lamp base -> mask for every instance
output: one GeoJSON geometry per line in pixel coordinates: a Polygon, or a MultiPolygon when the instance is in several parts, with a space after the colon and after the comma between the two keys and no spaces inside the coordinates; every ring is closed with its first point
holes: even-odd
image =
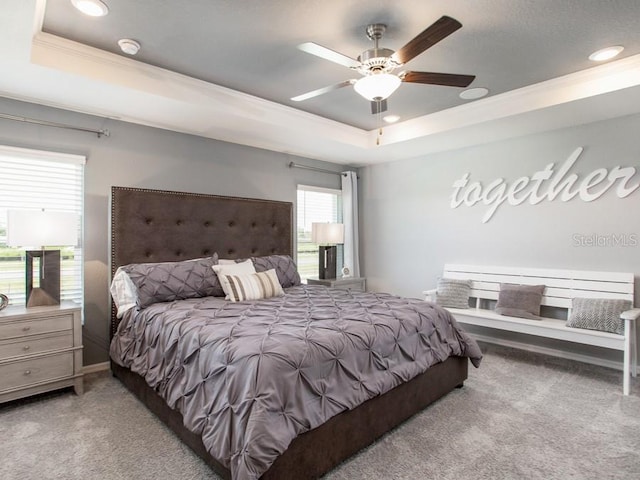
{"type": "Polygon", "coordinates": [[[337,248],[334,244],[333,246],[319,246],[319,279],[336,279],[336,270],[337,248]]]}
{"type": "Polygon", "coordinates": [[[26,252],[26,307],[57,305],[60,304],[60,250],[35,250],[26,252]],[[34,276],[39,281],[34,288],[34,276]],[[38,264],[34,273],[34,261],[38,264]]]}

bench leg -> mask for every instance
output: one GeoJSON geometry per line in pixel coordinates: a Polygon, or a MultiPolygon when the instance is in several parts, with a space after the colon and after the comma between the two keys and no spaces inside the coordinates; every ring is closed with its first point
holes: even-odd
{"type": "Polygon", "coordinates": [[[635,342],[632,342],[632,334],[634,334],[633,324],[630,320],[626,320],[625,323],[624,354],[623,361],[623,395],[629,395],[630,386],[631,354],[631,350],[633,344],[635,347],[635,342]]]}
{"type": "Polygon", "coordinates": [[[630,322],[630,326],[631,354],[631,372],[633,377],[637,377],[637,360],[638,362],[637,353],[637,340],[636,321],[630,322]]]}

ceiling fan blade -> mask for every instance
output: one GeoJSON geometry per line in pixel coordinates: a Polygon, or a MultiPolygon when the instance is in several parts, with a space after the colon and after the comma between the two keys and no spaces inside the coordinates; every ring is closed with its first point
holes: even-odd
{"type": "Polygon", "coordinates": [[[453,18],[447,16],[443,16],[391,56],[393,59],[400,64],[406,63],[457,30],[462,27],[462,24],[453,18]]]}
{"type": "Polygon", "coordinates": [[[371,113],[375,115],[375,114],[382,113],[386,111],[387,111],[387,99],[383,99],[385,100],[377,101],[371,101],[371,113]]]}
{"type": "Polygon", "coordinates": [[[319,57],[350,68],[356,68],[360,66],[360,62],[352,58],[327,48],[312,42],[308,42],[299,45],[298,48],[303,51],[319,57]]]}
{"type": "Polygon", "coordinates": [[[403,82],[412,83],[416,83],[437,85],[459,87],[466,87],[473,82],[476,76],[470,75],[452,74],[428,72],[412,72],[410,71],[405,73],[402,78],[403,82]]]}
{"type": "Polygon", "coordinates": [[[353,85],[357,80],[351,79],[339,83],[302,94],[290,99],[297,102],[306,100],[347,86],[353,85]]]}

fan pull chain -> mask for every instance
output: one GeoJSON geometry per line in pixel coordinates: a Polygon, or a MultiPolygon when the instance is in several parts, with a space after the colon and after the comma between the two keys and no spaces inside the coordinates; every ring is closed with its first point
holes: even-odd
{"type": "Polygon", "coordinates": [[[381,137],[383,133],[382,123],[381,112],[379,107],[377,114],[379,127],[376,141],[376,145],[379,146],[380,144],[381,137]]]}

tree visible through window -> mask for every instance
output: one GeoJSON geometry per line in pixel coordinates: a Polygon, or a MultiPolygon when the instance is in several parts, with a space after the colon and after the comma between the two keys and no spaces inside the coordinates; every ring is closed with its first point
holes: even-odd
{"type": "MultiPolygon", "coordinates": [[[[66,247],[61,250],[61,300],[72,300],[82,304],[83,298],[82,226],[84,157],[50,152],[0,146],[0,217],[0,292],[8,296],[12,305],[23,305],[25,301],[25,248],[7,247],[7,210],[48,210],[78,214],[78,233],[79,245],[75,247],[66,247]]],[[[37,248],[41,246],[28,246],[37,248]]]]}
{"type": "MultiPolygon", "coordinates": [[[[342,210],[341,191],[337,190],[303,185],[298,185],[297,194],[297,257],[296,261],[302,280],[313,277],[318,277],[318,245],[311,242],[311,227],[313,222],[342,222],[342,210]]],[[[337,270],[341,270],[343,261],[342,246],[338,245],[337,270]]]]}

